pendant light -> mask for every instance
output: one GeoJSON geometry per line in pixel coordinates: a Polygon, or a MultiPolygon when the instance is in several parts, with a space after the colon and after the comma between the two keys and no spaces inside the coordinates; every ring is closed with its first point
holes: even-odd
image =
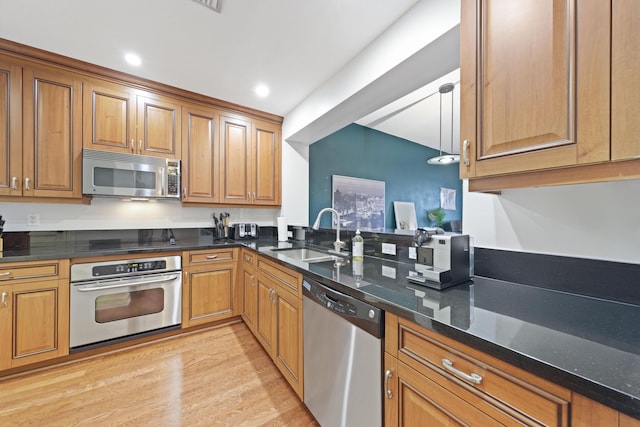
{"type": "Polygon", "coordinates": [[[439,156],[433,157],[427,160],[427,164],[438,165],[446,165],[460,162],[459,161],[459,155],[451,154],[443,154],[442,149],[442,103],[443,94],[451,92],[451,151],[453,151],[453,113],[454,115],[453,106],[453,95],[454,83],[447,83],[439,86],[440,100],[440,152],[439,156]]]}

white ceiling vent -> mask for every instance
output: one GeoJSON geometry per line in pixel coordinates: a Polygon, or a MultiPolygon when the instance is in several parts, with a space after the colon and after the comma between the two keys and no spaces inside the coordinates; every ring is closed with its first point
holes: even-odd
{"type": "Polygon", "coordinates": [[[218,13],[221,13],[221,6],[222,0],[192,0],[197,3],[201,4],[212,10],[213,10],[218,13]]]}

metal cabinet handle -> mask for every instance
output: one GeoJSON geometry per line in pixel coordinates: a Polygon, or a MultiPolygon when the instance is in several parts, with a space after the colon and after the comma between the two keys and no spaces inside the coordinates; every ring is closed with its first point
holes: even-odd
{"type": "Polygon", "coordinates": [[[6,292],[2,292],[1,298],[1,302],[2,306],[6,307],[8,306],[8,302],[7,299],[8,293],[6,292]]]}
{"type": "Polygon", "coordinates": [[[31,190],[30,189],[30,180],[31,182],[30,178],[26,177],[28,178],[25,178],[25,185],[24,189],[27,191],[31,190]]]}
{"type": "Polygon", "coordinates": [[[257,193],[253,192],[253,201],[257,200],[256,199],[256,194],[257,193]]]}
{"type": "Polygon", "coordinates": [[[18,178],[14,176],[13,178],[12,176],[12,189],[14,190],[18,190],[17,184],[18,180],[18,178]]]}
{"type": "Polygon", "coordinates": [[[388,399],[392,399],[393,398],[393,394],[392,391],[389,386],[389,380],[393,377],[392,372],[391,370],[387,370],[385,374],[385,383],[386,395],[388,399]]]}
{"type": "Polygon", "coordinates": [[[208,259],[215,259],[219,256],[217,255],[209,255],[205,257],[208,259]]]}
{"type": "Polygon", "coordinates": [[[186,187],[183,187],[183,192],[182,190],[183,194],[183,198],[187,198],[186,197],[187,192],[186,187]]]}
{"type": "Polygon", "coordinates": [[[135,150],[135,142],[133,138],[131,140],[131,144],[130,146],[132,154],[135,150]]]}
{"type": "Polygon", "coordinates": [[[470,165],[469,152],[470,143],[468,140],[464,140],[463,145],[463,162],[465,166],[469,166],[470,165]]]}
{"type": "Polygon", "coordinates": [[[463,379],[475,384],[481,384],[483,377],[475,373],[468,374],[455,368],[453,365],[453,362],[448,359],[444,358],[442,360],[442,364],[446,370],[462,378],[463,379]]]}
{"type": "Polygon", "coordinates": [[[6,272],[0,273],[0,280],[6,280],[10,279],[8,277],[4,278],[1,276],[10,276],[12,272],[10,271],[6,272]]]}
{"type": "Polygon", "coordinates": [[[142,140],[139,140],[139,152],[142,152],[142,140]]]}

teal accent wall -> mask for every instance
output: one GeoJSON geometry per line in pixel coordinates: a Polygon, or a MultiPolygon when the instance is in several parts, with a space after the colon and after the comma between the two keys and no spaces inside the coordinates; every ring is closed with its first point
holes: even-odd
{"type": "MultiPolygon", "coordinates": [[[[462,219],[462,182],[459,178],[459,164],[436,166],[427,164],[426,159],[440,154],[437,150],[397,137],[355,124],[352,124],[310,145],[309,150],[309,225],[313,224],[319,211],[332,205],[332,175],[340,175],[381,181],[385,181],[385,228],[395,229],[395,218],[393,210],[393,201],[415,202],[418,227],[431,226],[426,211],[440,206],[440,187],[456,189],[456,210],[446,210],[445,222],[462,219]]],[[[330,214],[322,217],[321,228],[331,228],[330,214]]]]}

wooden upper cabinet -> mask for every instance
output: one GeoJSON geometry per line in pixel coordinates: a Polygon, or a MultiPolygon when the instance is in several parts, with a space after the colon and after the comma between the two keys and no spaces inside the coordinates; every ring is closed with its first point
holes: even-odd
{"type": "Polygon", "coordinates": [[[0,56],[0,186],[0,196],[20,196],[22,192],[22,96],[22,68],[14,62],[0,56]]]}
{"type": "Polygon", "coordinates": [[[254,159],[252,163],[253,169],[251,175],[254,180],[252,195],[253,196],[252,203],[262,205],[281,205],[281,127],[268,122],[254,120],[252,128],[253,152],[254,159]]]}
{"type": "Polygon", "coordinates": [[[47,67],[39,67],[24,66],[23,71],[23,184],[22,196],[70,198],[81,198],[82,103],[82,78],[74,74],[47,67]]]}
{"type": "Polygon", "coordinates": [[[249,121],[243,119],[221,116],[221,127],[220,131],[221,145],[220,153],[221,169],[222,176],[221,181],[220,201],[224,203],[243,204],[250,204],[251,192],[252,188],[250,180],[250,175],[252,171],[251,124],[249,121]]]}
{"type": "Polygon", "coordinates": [[[134,90],[125,86],[97,80],[90,80],[85,84],[84,93],[84,130],[83,147],[92,149],[128,153],[133,153],[136,147],[135,143],[136,135],[135,119],[136,109],[136,98],[134,90]]]}
{"type": "Polygon", "coordinates": [[[612,8],[612,133],[612,160],[619,160],[640,157],[640,111],[640,42],[640,2],[633,0],[614,0],[612,8]]]}
{"type": "Polygon", "coordinates": [[[137,99],[137,127],[138,149],[139,154],[179,159],[181,154],[181,105],[179,101],[169,97],[149,94],[150,95],[139,95],[137,99]]]}
{"type": "Polygon", "coordinates": [[[181,154],[181,103],[175,99],[138,90],[127,86],[99,80],[89,80],[86,85],[84,95],[85,110],[84,115],[84,134],[83,147],[107,151],[138,154],[179,159],[181,154]]]}
{"type": "Polygon", "coordinates": [[[281,133],[280,126],[268,122],[256,120],[250,121],[243,119],[221,116],[221,171],[223,175],[221,182],[221,202],[226,203],[276,206],[281,204],[281,133]]]}
{"type": "Polygon", "coordinates": [[[217,110],[191,105],[184,105],[182,111],[182,181],[183,191],[182,202],[214,203],[219,201],[219,140],[218,130],[219,122],[219,114],[217,110]]]}
{"type": "MultiPolygon", "coordinates": [[[[487,177],[596,164],[610,161],[610,135],[611,129],[610,112],[611,4],[596,0],[528,0],[516,2],[505,0],[463,0],[461,20],[461,154],[460,173],[462,178],[487,177]]],[[[591,171],[576,181],[606,180],[591,171]]],[[[566,177],[556,176],[557,181],[539,181],[544,184],[569,182],[566,177]]],[[[536,185],[535,178],[528,185],[536,185]]]]}

